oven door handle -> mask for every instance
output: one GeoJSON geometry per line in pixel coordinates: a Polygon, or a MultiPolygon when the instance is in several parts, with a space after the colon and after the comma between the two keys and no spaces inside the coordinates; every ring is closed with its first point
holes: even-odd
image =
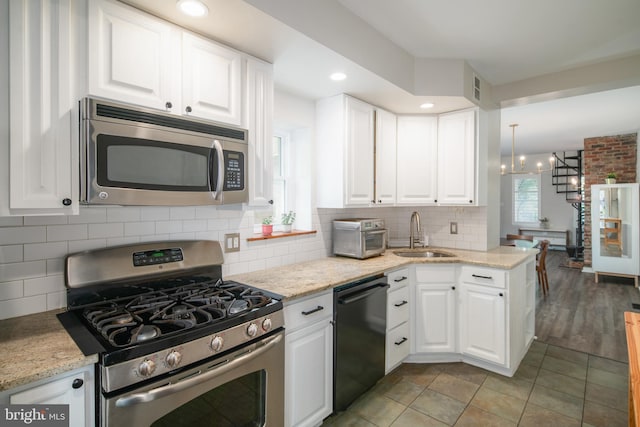
{"type": "Polygon", "coordinates": [[[206,372],[175,383],[162,386],[143,393],[136,393],[118,398],[115,403],[116,407],[128,407],[143,403],[147,403],[178,392],[205,382],[259,356],[268,351],[282,341],[283,334],[280,334],[270,339],[265,340],[263,345],[258,347],[258,343],[252,345],[255,347],[247,353],[241,355],[223,365],[206,372]]]}

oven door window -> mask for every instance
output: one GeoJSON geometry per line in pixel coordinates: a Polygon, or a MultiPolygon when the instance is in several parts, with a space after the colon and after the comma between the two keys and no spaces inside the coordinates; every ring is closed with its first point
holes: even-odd
{"type": "Polygon", "coordinates": [[[365,247],[365,251],[372,251],[379,250],[385,247],[386,242],[385,241],[385,231],[370,231],[364,233],[365,247]]]}
{"type": "Polygon", "coordinates": [[[219,386],[179,407],[153,423],[151,427],[204,426],[214,425],[221,427],[243,427],[264,426],[266,417],[265,413],[266,379],[266,373],[263,369],[236,379],[219,386]]]}
{"type": "Polygon", "coordinates": [[[217,173],[210,170],[210,165],[216,165],[215,152],[212,148],[117,136],[100,133],[97,137],[97,184],[103,187],[113,187],[139,189],[171,191],[208,191],[216,185],[210,181],[210,177],[216,177],[217,173]]]}

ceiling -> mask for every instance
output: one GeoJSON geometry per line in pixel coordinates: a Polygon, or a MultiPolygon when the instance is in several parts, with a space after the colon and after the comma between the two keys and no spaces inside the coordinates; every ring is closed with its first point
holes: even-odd
{"type": "Polygon", "coordinates": [[[180,15],[175,7],[176,0],[120,0],[274,64],[274,78],[278,88],[312,100],[344,92],[397,113],[425,113],[417,105],[427,101],[435,102],[436,107],[426,112],[435,113],[464,108],[474,104],[462,96],[424,95],[413,89],[414,63],[424,59],[462,59],[494,89],[525,89],[529,95],[510,103],[502,99],[501,151],[504,156],[511,151],[511,123],[518,123],[515,148],[522,154],[540,153],[580,148],[585,137],[637,132],[640,128],[640,68],[635,69],[632,76],[615,74],[613,64],[622,58],[640,58],[640,2],[636,0],[542,0],[534,2],[515,2],[511,0],[459,0],[452,2],[429,0],[228,0],[203,0],[211,10],[206,18],[190,18],[180,15]],[[599,64],[605,65],[595,71],[599,84],[572,84],[573,71],[599,64]],[[327,75],[338,70],[346,72],[348,79],[338,83],[328,80],[327,75]],[[556,77],[556,82],[546,83],[547,76],[556,77]],[[611,85],[606,81],[611,68],[611,85]]]}

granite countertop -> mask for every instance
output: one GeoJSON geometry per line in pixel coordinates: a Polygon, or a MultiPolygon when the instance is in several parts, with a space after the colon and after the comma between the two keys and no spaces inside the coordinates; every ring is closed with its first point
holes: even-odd
{"type": "MultiPolygon", "coordinates": [[[[428,250],[441,250],[455,256],[444,258],[410,258],[398,256],[388,249],[384,255],[363,260],[340,257],[329,257],[317,260],[231,276],[224,278],[241,282],[282,295],[285,301],[326,290],[345,283],[417,263],[465,263],[509,270],[536,254],[538,250],[509,247],[500,247],[488,252],[433,248],[428,250]]],[[[0,392],[98,362],[98,355],[85,356],[78,348],[56,317],[62,310],[57,310],[9,319],[0,321],[0,392]]]]}
{"type": "Polygon", "coordinates": [[[393,252],[397,250],[411,250],[407,248],[388,249],[383,255],[363,260],[341,257],[329,257],[317,260],[225,277],[225,279],[233,280],[251,285],[283,296],[283,301],[291,300],[325,290],[346,283],[412,264],[462,263],[509,270],[539,253],[537,249],[531,249],[501,246],[489,251],[476,251],[429,247],[427,250],[440,251],[455,255],[451,257],[433,258],[414,258],[397,256],[393,252]]]}
{"type": "Polygon", "coordinates": [[[31,315],[12,318],[0,321],[0,388],[0,392],[88,365],[97,363],[98,355],[85,356],[68,334],[56,316],[62,310],[56,310],[31,315]]]}

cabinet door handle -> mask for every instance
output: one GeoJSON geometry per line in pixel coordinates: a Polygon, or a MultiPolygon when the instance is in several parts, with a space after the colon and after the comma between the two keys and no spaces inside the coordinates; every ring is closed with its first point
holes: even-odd
{"type": "Polygon", "coordinates": [[[77,378],[73,380],[72,384],[72,388],[74,389],[78,389],[82,387],[83,385],[83,380],[79,378],[77,378]]]}
{"type": "Polygon", "coordinates": [[[407,304],[409,303],[405,300],[402,301],[402,302],[394,304],[395,307],[400,307],[406,304],[407,304]]]}
{"type": "Polygon", "coordinates": [[[324,309],[324,307],[318,305],[316,308],[308,311],[302,311],[301,313],[306,316],[307,316],[320,311],[324,309]]]}
{"type": "Polygon", "coordinates": [[[398,283],[399,282],[406,280],[407,280],[407,277],[405,276],[401,276],[401,277],[394,279],[394,282],[398,283]]]}
{"type": "Polygon", "coordinates": [[[394,343],[394,344],[399,346],[400,345],[407,341],[408,339],[406,337],[402,337],[402,339],[397,342],[394,343]]]}
{"type": "Polygon", "coordinates": [[[492,276],[487,276],[472,274],[472,277],[477,278],[485,279],[490,280],[492,280],[492,276]]]}

